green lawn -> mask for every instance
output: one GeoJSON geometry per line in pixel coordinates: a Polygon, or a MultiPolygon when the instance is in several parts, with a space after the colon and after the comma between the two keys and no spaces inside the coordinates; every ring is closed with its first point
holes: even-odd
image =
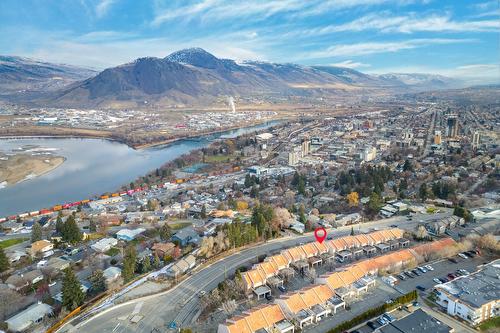
{"type": "Polygon", "coordinates": [[[485,331],[489,329],[496,328],[500,327],[500,317],[497,317],[490,319],[482,323],[479,327],[481,331],[485,331]]]}
{"type": "Polygon", "coordinates": [[[14,238],[16,239],[11,239],[0,241],[0,248],[4,249],[9,247],[23,242],[28,240],[28,238],[14,238]]]}
{"type": "Polygon", "coordinates": [[[178,222],[176,223],[170,223],[168,224],[171,229],[174,230],[179,230],[191,225],[193,223],[187,222],[178,222]]]}
{"type": "Polygon", "coordinates": [[[112,257],[120,253],[120,249],[113,247],[111,248],[107,251],[105,252],[107,255],[112,257]]]}

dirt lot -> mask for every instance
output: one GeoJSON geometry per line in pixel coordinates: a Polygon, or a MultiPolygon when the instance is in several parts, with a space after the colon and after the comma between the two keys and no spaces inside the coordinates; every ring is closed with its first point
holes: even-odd
{"type": "Polygon", "coordinates": [[[9,185],[15,184],[29,178],[37,177],[51,171],[61,165],[65,161],[65,157],[55,156],[35,156],[24,154],[20,154],[13,156],[1,156],[0,165],[0,185],[5,182],[9,185]]]}

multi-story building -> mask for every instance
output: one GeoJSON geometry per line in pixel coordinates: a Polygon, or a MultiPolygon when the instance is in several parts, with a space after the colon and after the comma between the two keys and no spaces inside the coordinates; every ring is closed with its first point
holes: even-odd
{"type": "Polygon", "coordinates": [[[438,145],[442,144],[442,135],[441,131],[437,130],[436,132],[435,130],[434,139],[434,144],[438,145]]]}
{"type": "Polygon", "coordinates": [[[441,305],[446,310],[449,315],[456,316],[468,322],[473,325],[477,325],[484,321],[499,315],[500,311],[500,260],[495,260],[470,275],[463,276],[444,284],[436,285],[438,299],[437,303],[441,305]]]}
{"type": "Polygon", "coordinates": [[[472,147],[475,149],[479,147],[480,143],[480,132],[478,131],[474,131],[472,141],[472,147]]]}
{"type": "Polygon", "coordinates": [[[458,126],[459,128],[458,120],[458,116],[455,114],[450,114],[447,119],[447,136],[451,138],[459,136],[458,135],[458,126]]]}

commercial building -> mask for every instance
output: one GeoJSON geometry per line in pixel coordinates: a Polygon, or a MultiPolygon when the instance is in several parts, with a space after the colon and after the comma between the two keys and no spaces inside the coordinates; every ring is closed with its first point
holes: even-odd
{"type": "Polygon", "coordinates": [[[455,114],[450,114],[447,119],[447,137],[453,138],[458,136],[458,126],[459,128],[458,120],[458,116],[455,114]]]}
{"type": "Polygon", "coordinates": [[[382,326],[374,332],[387,333],[410,333],[421,332],[444,333],[453,333],[454,329],[450,327],[439,321],[425,312],[421,309],[417,309],[417,310],[406,316],[402,318],[392,322],[385,326],[382,326]]]}
{"type": "Polygon", "coordinates": [[[441,145],[442,143],[442,132],[438,130],[436,132],[435,130],[434,139],[434,144],[437,145],[441,145]]]}
{"type": "Polygon", "coordinates": [[[500,313],[500,260],[496,260],[486,265],[479,270],[469,275],[463,276],[447,283],[435,286],[438,298],[437,302],[446,310],[449,315],[456,316],[468,322],[473,325],[477,325],[484,321],[499,315],[500,313]]]}
{"type": "Polygon", "coordinates": [[[472,146],[475,150],[476,149],[479,147],[480,143],[480,132],[478,131],[474,131],[472,141],[472,146]]]}

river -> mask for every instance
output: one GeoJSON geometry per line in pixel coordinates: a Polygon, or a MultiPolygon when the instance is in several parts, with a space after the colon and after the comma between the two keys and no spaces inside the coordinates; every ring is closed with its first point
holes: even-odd
{"type": "Polygon", "coordinates": [[[41,209],[63,203],[79,201],[87,198],[91,198],[106,192],[111,192],[170,161],[193,150],[205,147],[215,140],[222,137],[229,138],[260,130],[276,125],[280,121],[273,121],[258,125],[204,136],[193,139],[183,139],[167,145],[135,150],[124,144],[102,139],[66,138],[38,138],[0,139],[0,151],[8,152],[27,145],[34,145],[45,148],[55,148],[54,154],[63,156],[67,159],[62,165],[50,172],[39,177],[0,189],[0,217],[41,209]]]}

